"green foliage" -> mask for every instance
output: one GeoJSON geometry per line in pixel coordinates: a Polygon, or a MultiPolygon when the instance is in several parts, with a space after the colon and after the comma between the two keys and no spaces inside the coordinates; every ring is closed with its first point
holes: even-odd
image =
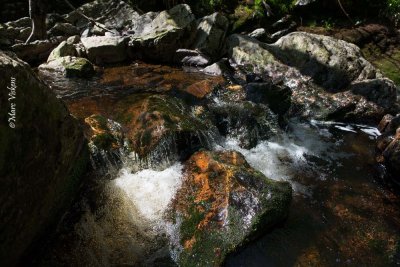
{"type": "Polygon", "coordinates": [[[387,7],[389,12],[393,14],[397,14],[400,13],[400,0],[387,0],[387,7]]]}

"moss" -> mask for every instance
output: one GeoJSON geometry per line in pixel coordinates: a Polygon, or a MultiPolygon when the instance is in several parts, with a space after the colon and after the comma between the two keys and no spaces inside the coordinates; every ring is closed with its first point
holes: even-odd
{"type": "Polygon", "coordinates": [[[94,73],[94,69],[92,64],[87,59],[83,58],[75,58],[70,61],[71,62],[65,62],[64,66],[66,70],[66,76],[69,77],[79,77],[84,78],[91,77],[94,73]]]}
{"type": "Polygon", "coordinates": [[[192,236],[196,235],[197,231],[197,227],[199,223],[203,220],[205,216],[204,212],[200,212],[197,208],[197,205],[193,203],[194,199],[189,198],[188,199],[189,203],[192,203],[188,210],[188,214],[183,221],[180,227],[180,230],[181,242],[185,242],[183,241],[188,240],[193,237],[192,236]]]}

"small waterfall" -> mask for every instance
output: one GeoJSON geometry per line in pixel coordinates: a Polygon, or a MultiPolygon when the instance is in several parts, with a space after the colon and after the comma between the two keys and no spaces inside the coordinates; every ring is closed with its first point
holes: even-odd
{"type": "Polygon", "coordinates": [[[174,197],[176,192],[181,185],[182,179],[182,171],[183,167],[181,163],[174,163],[172,166],[161,171],[157,171],[152,169],[144,169],[133,174],[129,168],[124,168],[121,170],[119,175],[113,182],[117,187],[121,189],[136,207],[139,213],[138,215],[156,224],[162,222],[164,213],[167,209],[170,202],[174,197]]]}

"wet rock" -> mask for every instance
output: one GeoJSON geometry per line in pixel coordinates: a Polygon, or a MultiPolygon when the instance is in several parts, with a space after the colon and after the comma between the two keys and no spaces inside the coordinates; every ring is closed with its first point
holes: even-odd
{"type": "Polygon", "coordinates": [[[377,162],[382,164],[386,166],[387,170],[386,175],[393,181],[400,186],[400,114],[393,116],[387,113],[382,119],[379,125],[379,130],[381,131],[382,135],[378,137],[377,141],[376,152],[376,158],[377,162]]]}
{"type": "Polygon", "coordinates": [[[93,66],[91,62],[84,58],[75,57],[71,56],[62,56],[64,57],[59,57],[40,65],[39,68],[40,71],[45,71],[56,72],[60,73],[66,77],[70,78],[71,77],[76,77],[87,78],[93,76],[95,72],[93,66]]]}
{"type": "Polygon", "coordinates": [[[2,185],[0,189],[0,226],[2,230],[0,234],[0,266],[17,266],[22,255],[30,247],[35,247],[39,244],[43,234],[52,232],[55,227],[71,204],[82,182],[83,175],[86,170],[89,159],[86,143],[83,133],[76,120],[71,117],[64,104],[56,98],[49,88],[41,82],[27,64],[20,60],[13,53],[0,52],[0,83],[2,90],[0,90],[0,141],[0,175],[2,185]],[[15,121],[9,119],[8,113],[13,111],[11,104],[15,104],[16,120],[14,129],[8,124],[15,121]],[[9,100],[11,91],[7,87],[15,89],[16,98],[9,100]]]}
{"type": "Polygon", "coordinates": [[[225,39],[229,24],[228,19],[220,13],[216,12],[208,16],[206,16],[198,20],[196,36],[193,47],[206,54],[210,56],[211,58],[216,59],[220,57],[221,51],[225,42],[225,39]]]}
{"type": "Polygon", "coordinates": [[[274,44],[264,44],[245,36],[239,35],[233,35],[229,37],[228,44],[229,55],[234,66],[246,73],[254,73],[262,76],[264,80],[270,79],[275,83],[282,82],[291,89],[293,93],[291,99],[293,105],[290,111],[291,115],[309,118],[342,120],[343,121],[355,121],[367,123],[375,123],[386,113],[396,109],[396,88],[393,82],[387,79],[367,61],[362,57],[359,48],[351,44],[329,37],[305,33],[295,32],[283,37],[274,44]]]}
{"type": "Polygon", "coordinates": [[[48,36],[68,36],[77,35],[80,33],[78,29],[74,26],[68,23],[57,23],[47,32],[48,36]]]}
{"type": "Polygon", "coordinates": [[[37,40],[33,42],[26,44],[22,43],[16,44],[11,47],[11,50],[16,53],[18,57],[29,63],[33,63],[34,64],[40,62],[46,61],[50,54],[53,49],[58,46],[58,45],[67,38],[59,36],[61,37],[55,37],[48,40],[37,40]]]}
{"type": "Polygon", "coordinates": [[[97,64],[117,63],[126,60],[127,56],[126,45],[127,39],[123,37],[114,37],[96,36],[92,36],[94,37],[81,38],[81,42],[85,48],[89,60],[97,64]]]}
{"type": "Polygon", "coordinates": [[[125,137],[122,130],[122,126],[118,123],[112,120],[97,114],[94,114],[84,119],[85,125],[85,136],[89,141],[89,145],[92,161],[97,172],[102,173],[100,172],[107,173],[114,169],[116,172],[122,163],[121,155],[129,153],[129,149],[124,146],[125,137]]]}
{"type": "MultiPolygon", "coordinates": [[[[222,135],[233,138],[238,138],[240,142],[240,146],[247,149],[251,148],[257,145],[260,141],[269,139],[276,136],[280,131],[278,122],[278,118],[265,104],[258,104],[248,101],[239,101],[235,103],[224,102],[210,105],[210,109],[216,118],[218,129],[222,135]]],[[[235,94],[237,92],[228,92],[231,94],[235,94]]]]}
{"type": "Polygon", "coordinates": [[[130,140],[132,149],[137,153],[140,158],[147,159],[151,164],[152,160],[156,163],[172,160],[177,155],[185,157],[201,147],[211,147],[210,140],[216,134],[216,129],[213,125],[209,115],[205,110],[197,110],[188,106],[182,101],[176,98],[159,95],[133,95],[126,98],[123,102],[119,102],[116,111],[120,116],[115,120],[120,122],[127,130],[127,138],[130,140]]]}
{"type": "Polygon", "coordinates": [[[217,152],[200,151],[196,153],[186,162],[184,183],[177,194],[173,208],[179,232],[179,245],[183,247],[178,257],[178,263],[183,266],[188,266],[194,262],[200,266],[220,266],[227,255],[254,238],[269,230],[275,225],[286,218],[291,200],[291,186],[286,182],[277,182],[269,179],[259,172],[250,167],[242,155],[235,151],[217,152]]]}
{"type": "Polygon", "coordinates": [[[142,31],[135,32],[129,43],[132,53],[136,57],[142,57],[164,62],[169,62],[173,61],[176,51],[181,48],[189,48],[189,46],[192,42],[195,32],[195,18],[189,6],[185,4],[180,4],[169,10],[160,12],[151,22],[151,23],[144,26],[142,31]]]}
{"type": "Polygon", "coordinates": [[[202,99],[212,92],[215,86],[215,85],[212,81],[206,80],[205,80],[192,84],[186,88],[185,89],[184,91],[189,94],[194,96],[200,99],[202,99]]]}

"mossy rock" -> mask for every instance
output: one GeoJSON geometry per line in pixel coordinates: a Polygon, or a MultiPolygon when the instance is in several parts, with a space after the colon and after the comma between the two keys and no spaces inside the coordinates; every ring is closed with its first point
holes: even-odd
{"type": "Polygon", "coordinates": [[[66,77],[80,77],[84,78],[87,77],[91,77],[94,73],[94,68],[91,62],[88,60],[84,58],[76,58],[70,61],[65,61],[64,66],[66,73],[66,77]]]}
{"type": "Polygon", "coordinates": [[[291,186],[286,182],[278,182],[269,179],[259,172],[250,167],[242,155],[233,151],[219,152],[199,151],[186,162],[184,183],[178,193],[174,204],[175,218],[179,228],[180,243],[182,250],[178,258],[178,265],[183,266],[220,266],[228,254],[233,252],[246,243],[258,236],[286,218],[291,200],[292,194],[291,186]]]}
{"type": "Polygon", "coordinates": [[[64,76],[69,78],[73,77],[86,78],[92,77],[95,73],[93,65],[90,61],[84,58],[76,57],[67,56],[63,57],[57,58],[49,62],[43,64],[39,66],[39,71],[45,71],[58,73],[64,76]]]}

